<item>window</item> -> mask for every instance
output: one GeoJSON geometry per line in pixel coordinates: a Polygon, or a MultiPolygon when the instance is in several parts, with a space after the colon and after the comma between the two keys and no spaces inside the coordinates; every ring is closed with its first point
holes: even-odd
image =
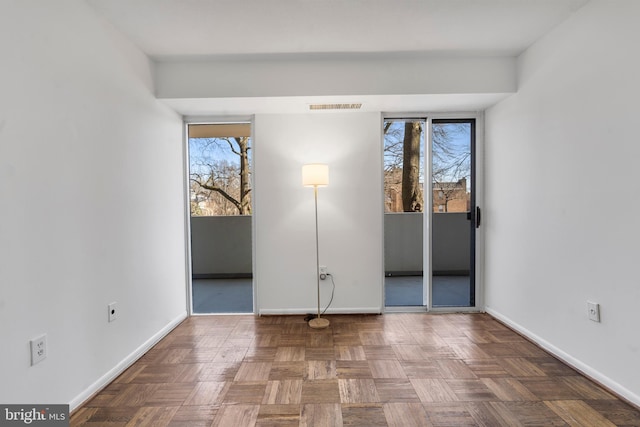
{"type": "Polygon", "coordinates": [[[471,195],[471,183],[470,179],[471,169],[471,155],[469,142],[471,130],[470,122],[458,121],[433,121],[432,166],[433,211],[452,213],[459,212],[466,212],[470,209],[471,195]]]}
{"type": "Polygon", "coordinates": [[[210,216],[251,215],[251,182],[250,178],[251,152],[250,123],[233,123],[231,124],[213,124],[189,125],[190,181],[190,207],[192,216],[210,216]]]}
{"type": "Polygon", "coordinates": [[[384,176],[385,212],[422,212],[424,207],[424,137],[425,121],[420,119],[392,119],[384,121],[384,176]]]}

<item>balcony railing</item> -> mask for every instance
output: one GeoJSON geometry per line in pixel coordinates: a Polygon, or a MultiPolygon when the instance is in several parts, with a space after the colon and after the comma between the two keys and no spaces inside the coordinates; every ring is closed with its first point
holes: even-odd
{"type": "MultiPolygon", "coordinates": [[[[215,217],[192,217],[191,222],[192,246],[192,270],[194,278],[237,277],[252,277],[251,216],[217,216],[215,217]]],[[[420,275],[423,271],[423,213],[388,213],[384,215],[385,263],[386,274],[399,275],[420,275]]],[[[465,213],[433,213],[432,230],[432,269],[435,274],[469,274],[470,241],[469,237],[470,226],[465,213]]]]}

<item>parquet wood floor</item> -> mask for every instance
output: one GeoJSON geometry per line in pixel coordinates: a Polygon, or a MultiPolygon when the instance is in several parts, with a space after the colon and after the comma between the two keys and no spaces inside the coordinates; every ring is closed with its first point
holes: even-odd
{"type": "Polygon", "coordinates": [[[412,314],[328,316],[332,325],[326,330],[315,330],[308,327],[301,316],[213,316],[188,318],[112,383],[72,415],[71,426],[151,426],[156,427],[243,426],[511,426],[640,426],[640,412],[617,398],[485,314],[412,314]]]}

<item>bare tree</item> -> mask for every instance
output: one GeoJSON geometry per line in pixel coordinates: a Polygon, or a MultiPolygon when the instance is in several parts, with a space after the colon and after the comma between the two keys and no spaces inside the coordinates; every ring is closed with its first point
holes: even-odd
{"type": "Polygon", "coordinates": [[[247,215],[251,213],[249,156],[250,144],[249,137],[224,137],[222,138],[208,138],[201,141],[192,148],[190,179],[192,192],[192,214],[204,213],[201,205],[203,201],[208,201],[216,207],[210,214],[217,214],[228,215],[232,214],[247,215]],[[239,162],[231,162],[225,158],[229,156],[237,156],[239,162]],[[194,203],[198,206],[195,210],[194,203]]]}
{"type": "Polygon", "coordinates": [[[434,182],[442,182],[446,181],[451,182],[457,181],[463,178],[469,178],[470,174],[470,147],[467,145],[462,146],[451,143],[456,137],[468,134],[468,129],[465,123],[437,123],[433,125],[433,140],[432,155],[433,159],[432,172],[434,182]]]}
{"type": "Polygon", "coordinates": [[[406,122],[404,128],[403,151],[402,197],[403,209],[404,212],[421,212],[424,204],[423,195],[420,186],[420,145],[422,130],[422,126],[420,121],[406,122]]]}
{"type": "Polygon", "coordinates": [[[385,211],[390,212],[398,212],[402,210],[402,196],[403,154],[404,126],[394,126],[395,121],[386,121],[383,128],[384,136],[384,148],[383,152],[384,158],[384,178],[385,200],[385,211]]]}
{"type": "Polygon", "coordinates": [[[386,121],[383,129],[385,138],[384,151],[384,160],[385,190],[387,198],[387,211],[422,212],[424,205],[424,198],[421,182],[422,176],[420,163],[423,135],[423,121],[419,120],[413,121],[406,121],[386,121]]]}
{"type": "Polygon", "coordinates": [[[470,177],[470,159],[471,155],[470,148],[467,144],[454,144],[453,141],[460,136],[465,136],[469,130],[465,123],[434,123],[433,128],[433,140],[432,187],[434,194],[441,195],[444,200],[444,212],[449,212],[449,201],[459,199],[466,199],[467,195],[466,183],[470,177]]]}
{"type": "MultiPolygon", "coordinates": [[[[421,173],[420,169],[421,143],[424,121],[395,121],[391,120],[384,123],[383,129],[385,138],[384,155],[385,191],[388,198],[392,198],[393,193],[397,192],[401,193],[403,212],[422,211],[424,207],[424,193],[420,187],[421,173]],[[394,123],[403,123],[405,126],[394,125],[394,123]]],[[[432,168],[431,185],[422,185],[427,188],[432,186],[432,191],[439,187],[447,187],[443,191],[447,206],[449,200],[460,197],[460,190],[458,185],[454,185],[462,179],[468,179],[470,175],[470,154],[469,147],[455,144],[455,140],[462,135],[466,135],[468,129],[464,123],[432,123],[432,168]]],[[[393,203],[389,202],[388,211],[397,211],[393,203]]]]}

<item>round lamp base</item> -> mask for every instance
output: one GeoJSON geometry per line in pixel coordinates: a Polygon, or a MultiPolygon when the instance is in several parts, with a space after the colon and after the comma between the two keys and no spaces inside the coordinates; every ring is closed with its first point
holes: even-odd
{"type": "Polygon", "coordinates": [[[328,319],[324,318],[316,317],[318,318],[311,319],[308,323],[311,328],[318,329],[322,329],[327,327],[330,325],[330,321],[328,319]]]}

